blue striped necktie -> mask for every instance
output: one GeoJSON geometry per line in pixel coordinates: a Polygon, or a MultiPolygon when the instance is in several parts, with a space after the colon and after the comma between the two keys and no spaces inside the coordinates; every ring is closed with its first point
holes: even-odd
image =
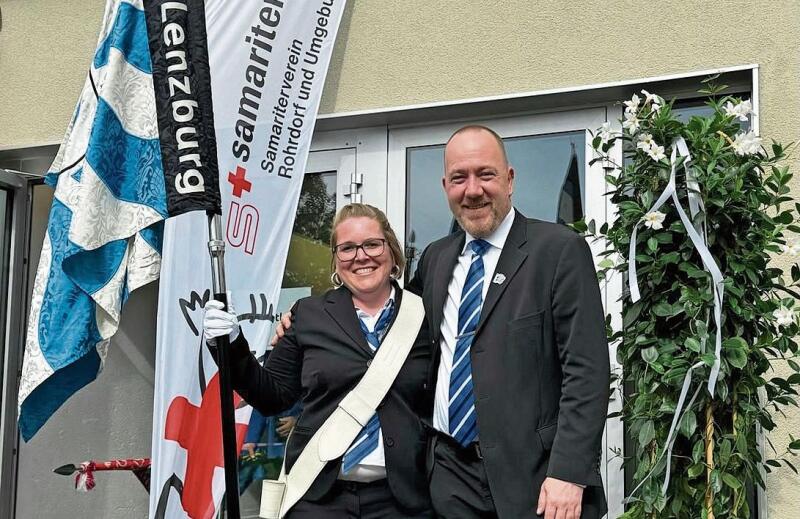
{"type": "Polygon", "coordinates": [[[451,436],[462,445],[466,446],[476,440],[478,433],[475,411],[470,353],[471,346],[480,317],[482,305],[482,294],[484,282],[484,263],[482,257],[489,247],[489,243],[483,240],[474,240],[469,244],[473,252],[472,261],[462,291],[458,314],[458,326],[449,387],[449,431],[451,436]]]}
{"type": "MultiPolygon", "coordinates": [[[[377,448],[380,434],[380,425],[377,413],[374,413],[343,457],[342,471],[346,474],[363,460],[369,454],[377,448]]],[[[391,321],[394,311],[394,301],[390,300],[388,306],[384,308],[375,325],[374,330],[370,332],[363,320],[359,319],[360,328],[373,352],[377,351],[391,321]]]]}

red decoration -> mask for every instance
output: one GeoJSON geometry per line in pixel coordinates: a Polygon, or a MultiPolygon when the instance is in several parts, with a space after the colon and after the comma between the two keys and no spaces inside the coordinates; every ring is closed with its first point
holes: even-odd
{"type": "Polygon", "coordinates": [[[70,475],[75,473],[75,486],[77,490],[87,491],[91,490],[96,486],[95,481],[94,472],[99,471],[124,470],[131,470],[149,493],[150,471],[151,462],[149,458],[130,458],[128,459],[119,459],[103,461],[95,460],[86,461],[77,466],[69,464],[57,468],[53,471],[62,475],[70,475]]]}
{"type": "MultiPolygon", "coordinates": [[[[224,467],[221,423],[219,378],[217,373],[209,382],[203,397],[200,407],[196,407],[184,397],[175,397],[170,404],[166,419],[165,438],[179,443],[187,452],[187,463],[181,500],[184,509],[191,519],[211,519],[215,512],[212,493],[212,484],[215,467],[224,467]]],[[[241,448],[248,424],[236,423],[237,451],[241,448]]],[[[242,400],[240,396],[234,392],[234,409],[242,400]]]]}

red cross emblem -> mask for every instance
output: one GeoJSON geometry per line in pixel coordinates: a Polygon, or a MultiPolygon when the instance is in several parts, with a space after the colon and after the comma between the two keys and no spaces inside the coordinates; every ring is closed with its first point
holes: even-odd
{"type": "Polygon", "coordinates": [[[246,179],[246,169],[241,166],[237,166],[236,173],[230,172],[228,174],[228,182],[233,185],[233,196],[241,198],[243,190],[249,192],[252,186],[252,183],[246,179]]]}
{"type": "MultiPolygon", "coordinates": [[[[165,439],[176,441],[187,451],[187,462],[181,499],[183,508],[191,519],[211,519],[215,512],[212,493],[212,481],[215,467],[224,467],[222,440],[219,382],[219,375],[215,374],[206,388],[199,408],[190,403],[186,398],[181,396],[174,398],[170,404],[166,420],[165,439]]],[[[241,448],[247,428],[246,424],[236,423],[237,453],[241,448]]],[[[234,409],[242,400],[238,394],[234,393],[234,409]]]]}

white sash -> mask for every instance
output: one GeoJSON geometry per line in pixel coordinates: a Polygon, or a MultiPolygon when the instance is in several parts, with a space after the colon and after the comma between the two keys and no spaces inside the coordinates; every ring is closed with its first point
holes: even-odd
{"type": "Polygon", "coordinates": [[[282,519],[291,507],[300,500],[327,463],[343,455],[369,420],[395,380],[415,341],[424,318],[424,310],[421,298],[404,289],[398,315],[363,377],[354,389],[345,396],[331,415],[312,437],[295,462],[289,475],[282,470],[277,480],[263,480],[260,517],[267,519],[282,519]]]}

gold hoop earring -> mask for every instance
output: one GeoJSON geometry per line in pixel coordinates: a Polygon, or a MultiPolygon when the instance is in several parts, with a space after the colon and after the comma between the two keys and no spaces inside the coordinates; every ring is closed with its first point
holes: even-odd
{"type": "Polygon", "coordinates": [[[394,264],[390,272],[390,277],[393,281],[399,278],[401,274],[401,270],[399,266],[396,264],[394,264]]]}
{"type": "Polygon", "coordinates": [[[338,289],[339,288],[343,285],[343,283],[340,277],[337,272],[334,271],[331,275],[330,278],[331,282],[334,287],[338,289]]]}

